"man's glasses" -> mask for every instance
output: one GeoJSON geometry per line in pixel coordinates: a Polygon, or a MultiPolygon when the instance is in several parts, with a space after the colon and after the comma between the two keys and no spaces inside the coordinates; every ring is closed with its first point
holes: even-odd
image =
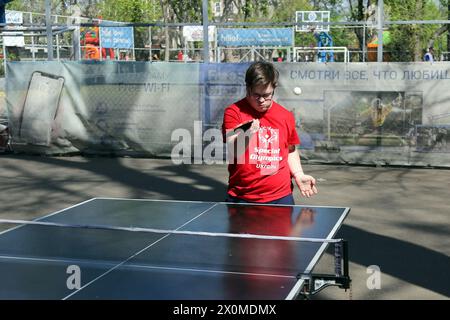
{"type": "Polygon", "coordinates": [[[252,98],[258,101],[262,98],[266,101],[271,99],[274,93],[274,91],[273,91],[270,93],[262,94],[262,95],[254,93],[252,94],[251,95],[252,98]]]}

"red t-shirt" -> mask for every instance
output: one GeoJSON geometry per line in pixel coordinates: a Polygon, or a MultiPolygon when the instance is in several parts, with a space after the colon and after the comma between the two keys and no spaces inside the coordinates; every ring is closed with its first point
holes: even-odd
{"type": "Polygon", "coordinates": [[[254,119],[260,119],[260,130],[253,135],[249,142],[249,145],[242,157],[230,161],[228,168],[229,176],[228,194],[232,196],[253,202],[269,202],[286,196],[292,192],[292,187],[290,172],[288,163],[289,145],[299,145],[300,141],[295,126],[295,120],[293,114],[274,101],[268,111],[261,113],[252,108],[245,98],[230,106],[225,109],[222,129],[225,138],[226,130],[233,129],[243,122],[254,119]]]}

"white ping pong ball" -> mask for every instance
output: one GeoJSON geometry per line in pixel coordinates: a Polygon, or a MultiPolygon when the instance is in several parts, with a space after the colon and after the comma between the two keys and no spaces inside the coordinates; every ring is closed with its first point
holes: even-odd
{"type": "Polygon", "coordinates": [[[293,90],[293,91],[296,95],[300,95],[302,92],[301,88],[299,87],[295,87],[293,90]]]}

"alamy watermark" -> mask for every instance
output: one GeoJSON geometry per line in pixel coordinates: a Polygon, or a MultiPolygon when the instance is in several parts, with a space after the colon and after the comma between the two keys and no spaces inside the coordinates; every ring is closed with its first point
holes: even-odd
{"type": "Polygon", "coordinates": [[[203,125],[202,121],[194,121],[193,137],[189,130],[181,128],[173,131],[171,135],[171,142],[176,143],[171,152],[171,158],[174,164],[222,164],[226,163],[230,164],[255,164],[262,174],[273,174],[279,169],[279,163],[284,159],[281,154],[279,130],[268,126],[261,126],[255,131],[248,130],[244,131],[241,129],[227,133],[225,138],[222,131],[216,128],[210,128],[203,131],[203,125]],[[228,143],[224,142],[224,138],[233,140],[228,143]]]}
{"type": "Polygon", "coordinates": [[[369,290],[380,289],[381,289],[381,271],[379,266],[375,265],[371,265],[367,267],[366,272],[366,273],[371,275],[367,278],[366,285],[369,290]]]}
{"type": "Polygon", "coordinates": [[[69,290],[77,290],[81,288],[81,270],[79,266],[77,265],[71,265],[67,267],[66,272],[66,273],[70,275],[67,279],[66,281],[66,285],[69,290]]]}

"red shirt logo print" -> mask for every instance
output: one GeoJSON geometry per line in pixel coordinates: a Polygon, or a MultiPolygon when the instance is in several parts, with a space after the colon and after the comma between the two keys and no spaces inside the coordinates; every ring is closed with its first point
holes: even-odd
{"type": "Polygon", "coordinates": [[[255,148],[252,156],[251,154],[251,159],[256,160],[256,168],[260,169],[261,175],[272,175],[278,172],[279,167],[279,163],[283,157],[280,156],[279,137],[279,130],[271,127],[266,127],[264,126],[259,129],[258,134],[258,147],[255,148]]]}

